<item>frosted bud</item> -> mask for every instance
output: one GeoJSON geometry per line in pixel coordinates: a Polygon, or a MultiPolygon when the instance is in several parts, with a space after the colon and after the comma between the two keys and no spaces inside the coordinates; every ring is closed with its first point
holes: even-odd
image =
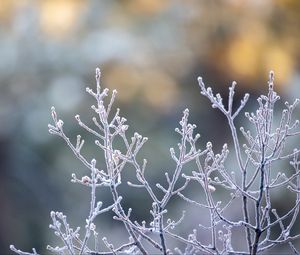
{"type": "Polygon", "coordinates": [[[272,69],[269,73],[269,82],[273,82],[274,81],[274,77],[275,75],[273,70],[272,69]]]}
{"type": "Polygon", "coordinates": [[[246,93],[244,96],[243,100],[246,101],[248,100],[250,95],[248,94],[250,93],[246,93]]]}
{"type": "Polygon", "coordinates": [[[107,88],[105,88],[102,93],[103,93],[103,95],[107,96],[107,95],[109,91],[109,89],[107,88]]]}
{"type": "Polygon", "coordinates": [[[124,132],[128,129],[128,125],[122,125],[121,127],[121,131],[124,132]]]}
{"type": "Polygon", "coordinates": [[[91,89],[88,87],[86,87],[86,92],[91,93],[92,93],[92,89],[91,89]]]}
{"type": "Polygon", "coordinates": [[[207,149],[211,149],[212,147],[212,143],[211,142],[207,142],[207,146],[206,144],[207,149]]]}
{"type": "Polygon", "coordinates": [[[170,152],[172,155],[175,154],[175,151],[173,147],[171,149],[170,147],[170,152]]]}
{"type": "Polygon", "coordinates": [[[99,113],[99,109],[96,109],[98,108],[94,105],[92,105],[91,108],[92,109],[97,113],[99,113]]]}
{"type": "Polygon", "coordinates": [[[96,225],[93,223],[91,223],[90,226],[90,230],[95,231],[96,229],[96,225]]]}
{"type": "Polygon", "coordinates": [[[92,159],[91,162],[92,166],[95,167],[96,163],[96,159],[92,159]]]}
{"type": "Polygon", "coordinates": [[[63,218],[63,213],[61,212],[56,212],[57,217],[59,218],[63,218]]]}
{"type": "Polygon", "coordinates": [[[53,113],[56,117],[55,108],[53,105],[51,108],[52,115],[53,113]]]}
{"type": "Polygon", "coordinates": [[[214,186],[210,185],[208,185],[208,188],[210,192],[212,192],[216,191],[216,188],[214,186]]]}
{"type": "Polygon", "coordinates": [[[51,130],[56,130],[56,127],[52,126],[54,125],[48,124],[48,128],[49,130],[53,129],[51,130]]]}
{"type": "Polygon", "coordinates": [[[96,73],[96,79],[99,79],[101,75],[101,73],[100,68],[97,67],[95,71],[96,73]]]}
{"type": "Polygon", "coordinates": [[[57,122],[57,126],[60,130],[61,129],[64,123],[62,120],[60,120],[57,122]]]}
{"type": "Polygon", "coordinates": [[[82,183],[87,184],[91,182],[91,181],[90,177],[86,176],[83,176],[81,180],[82,183]]]}
{"type": "Polygon", "coordinates": [[[130,215],[132,211],[132,208],[129,208],[128,211],[129,216],[130,215]]]}

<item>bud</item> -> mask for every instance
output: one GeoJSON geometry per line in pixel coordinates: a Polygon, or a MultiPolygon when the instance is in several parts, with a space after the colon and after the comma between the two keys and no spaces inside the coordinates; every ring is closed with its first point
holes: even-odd
{"type": "Polygon", "coordinates": [[[90,177],[86,176],[83,176],[81,180],[81,182],[85,184],[89,184],[91,181],[90,177]]]}

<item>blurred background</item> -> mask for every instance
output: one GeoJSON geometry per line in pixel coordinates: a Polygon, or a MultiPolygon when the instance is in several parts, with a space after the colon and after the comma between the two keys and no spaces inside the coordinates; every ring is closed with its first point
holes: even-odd
{"type": "MultiPolygon", "coordinates": [[[[101,159],[101,154],[93,144],[93,139],[79,128],[74,118],[78,112],[87,123],[92,115],[90,105],[96,103],[85,92],[85,86],[94,87],[94,70],[98,65],[102,71],[102,85],[119,91],[115,106],[121,108],[121,114],[127,118],[132,132],[136,131],[150,138],[140,155],[149,159],[148,174],[152,184],[162,180],[162,173],[167,170],[171,172],[174,166],[169,155],[169,147],[176,146],[179,138],[174,131],[184,109],[189,107],[191,122],[197,124],[197,131],[201,134],[200,147],[204,147],[207,141],[212,141],[216,150],[220,149],[224,142],[230,142],[230,133],[223,116],[211,108],[209,102],[200,95],[196,77],[202,76],[206,84],[226,96],[232,80],[238,81],[237,94],[237,103],[246,91],[252,94],[247,110],[254,108],[256,96],[267,91],[268,71],[275,70],[276,89],[284,100],[292,100],[300,95],[300,0],[214,0],[208,1],[186,0],[17,0],[1,0],[0,9],[0,216],[0,254],[7,254],[9,244],[14,243],[17,247],[29,251],[33,246],[43,253],[47,244],[57,245],[57,240],[48,227],[50,220],[49,214],[51,210],[62,211],[67,214],[70,225],[83,227],[89,204],[89,191],[83,187],[70,183],[71,173],[76,172],[79,177],[88,173],[58,137],[48,134],[47,124],[51,122],[50,107],[54,104],[60,117],[64,120],[66,133],[75,141],[76,134],[81,133],[89,144],[84,150],[88,158],[95,157],[101,159]]],[[[130,193],[124,201],[126,207],[133,207],[135,218],[149,220],[148,213],[151,204],[146,193],[127,188],[125,184],[121,188],[121,193],[130,193]]],[[[102,238],[102,232],[117,244],[124,231],[120,223],[112,221],[109,214],[99,219],[98,230],[102,238]]],[[[175,217],[179,217],[181,209],[187,206],[183,201],[171,204],[175,217]]],[[[109,204],[111,195],[104,190],[98,193],[98,198],[109,204]]],[[[128,168],[124,178],[134,177],[134,169],[128,168]]],[[[190,190],[196,197],[201,198],[201,189],[190,190]]],[[[277,206],[285,207],[289,202],[283,203],[279,194],[277,206]]],[[[242,115],[238,121],[239,126],[245,119],[242,115]]],[[[196,218],[200,215],[195,211],[190,214],[196,218]]],[[[180,229],[194,224],[194,220],[180,229]]],[[[300,141],[293,139],[294,147],[300,141]]]]}

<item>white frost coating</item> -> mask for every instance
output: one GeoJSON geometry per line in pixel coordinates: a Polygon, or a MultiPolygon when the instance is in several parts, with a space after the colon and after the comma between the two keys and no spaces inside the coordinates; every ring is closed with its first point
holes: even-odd
{"type": "MultiPolygon", "coordinates": [[[[85,89],[97,102],[92,107],[96,115],[92,119],[95,126],[89,127],[81,121],[79,115],[75,116],[78,124],[96,138],[95,143],[104,156],[105,160],[96,165],[96,159],[87,159],[81,152],[84,142],[79,134],[74,145],[63,130],[63,121],[58,119],[55,107],[50,107],[53,123],[48,125],[49,132],[62,138],[67,144],[75,155],[90,172],[79,179],[73,172],[71,182],[89,187],[91,191],[88,214],[85,220],[85,227],[81,233],[79,227],[73,229],[67,221],[67,217],[63,213],[51,211],[50,215],[53,222],[49,226],[62,241],[61,246],[52,247],[48,244],[47,249],[54,254],[145,254],[170,254],[174,252],[181,254],[256,254],[265,252],[277,245],[287,243],[294,254],[299,254],[293,243],[300,235],[294,234],[293,227],[298,219],[300,199],[300,165],[299,158],[300,150],[296,147],[291,153],[285,149],[289,138],[299,135],[299,121],[293,118],[293,112],[299,102],[298,98],[291,104],[286,101],[279,123],[274,122],[274,105],[280,98],[274,90],[274,73],[270,72],[267,95],[263,95],[258,98],[258,109],[253,113],[246,112],[245,116],[253,127],[252,131],[239,128],[245,139],[241,144],[234,121],[245,106],[250,94],[245,94],[239,105],[233,109],[234,96],[237,83],[233,82],[229,89],[228,106],[224,106],[222,96],[218,93],[214,95],[212,88],[206,88],[201,77],[198,78],[200,93],[210,101],[213,107],[221,111],[227,119],[232,136],[236,161],[236,169],[227,169],[226,160],[229,153],[227,143],[216,153],[211,142],[198,146],[199,134],[195,134],[196,126],[188,123],[189,109],[184,109],[183,115],[175,132],[179,134],[180,140],[176,149],[169,148],[175,167],[163,173],[163,180],[153,185],[147,180],[145,171],[148,160],[141,160],[136,157],[148,138],[136,133],[129,139],[126,134],[129,126],[125,124],[126,118],[120,116],[120,111],[112,112],[112,107],[117,93],[114,89],[109,100],[104,100],[108,95],[108,89],[101,89],[100,84],[101,71],[96,68],[96,92],[89,88],[85,89]],[[152,202],[152,207],[149,212],[151,220],[139,222],[133,220],[134,208],[124,209],[119,188],[128,167],[136,171],[136,180],[127,182],[130,187],[146,191],[152,202]],[[167,207],[175,197],[181,198],[188,206],[206,210],[209,220],[206,226],[199,224],[199,229],[192,229],[187,233],[179,235],[180,231],[172,230],[180,224],[184,224],[185,209],[179,219],[171,219],[167,207]],[[116,247],[113,240],[98,236],[95,218],[99,215],[110,211],[114,212],[113,219],[123,224],[129,238],[116,247]],[[294,194],[294,203],[283,215],[279,215],[273,203],[273,191],[281,188],[294,194]],[[107,189],[111,192],[112,203],[104,207],[102,202],[96,198],[96,190],[101,187],[107,189]],[[238,245],[242,250],[237,249],[231,233],[232,228],[243,230],[239,232],[247,242],[238,245]],[[241,217],[234,221],[227,212],[235,203],[240,203],[241,217]],[[291,167],[286,173],[278,172],[273,166],[275,162],[287,160],[291,167]],[[188,197],[186,190],[192,182],[198,184],[198,194],[196,199],[188,197]],[[116,137],[123,142],[122,150],[115,144],[116,137]],[[209,242],[201,240],[202,233],[208,234],[209,242]],[[271,233],[274,227],[281,230],[279,234],[271,233]],[[173,248],[169,241],[170,238],[177,242],[173,248]],[[221,201],[219,195],[221,191],[225,200],[221,201]],[[192,163],[194,169],[189,170],[192,163]],[[99,244],[100,239],[103,243],[99,244]]],[[[11,244],[10,249],[14,252],[21,255],[37,254],[34,248],[32,253],[20,251],[11,244]]]]}

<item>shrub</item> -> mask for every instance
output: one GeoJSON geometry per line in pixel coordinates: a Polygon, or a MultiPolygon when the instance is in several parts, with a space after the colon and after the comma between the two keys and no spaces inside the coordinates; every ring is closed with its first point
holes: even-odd
{"type": "MultiPolygon", "coordinates": [[[[95,127],[91,128],[82,121],[79,115],[74,116],[80,126],[96,138],[95,143],[104,154],[105,162],[105,170],[98,169],[96,159],[88,160],[81,152],[84,142],[79,134],[74,145],[63,130],[63,121],[59,119],[53,106],[51,110],[53,124],[49,124],[49,132],[62,138],[75,155],[89,170],[89,176],[78,177],[72,174],[72,182],[89,187],[91,191],[89,214],[86,219],[85,230],[71,228],[62,212],[50,212],[52,223],[50,227],[61,240],[61,246],[47,246],[48,250],[56,254],[147,254],[151,253],[172,254],[256,254],[265,252],[277,245],[288,244],[293,253],[299,254],[293,243],[300,235],[292,233],[299,211],[300,196],[299,191],[300,186],[299,149],[288,152],[286,148],[288,138],[300,135],[300,131],[295,131],[299,124],[299,120],[293,120],[292,113],[299,102],[297,98],[293,104],[286,103],[279,122],[274,121],[274,105],[280,98],[274,90],[274,74],[270,73],[267,95],[261,95],[258,99],[258,108],[255,113],[244,113],[252,127],[247,132],[244,127],[239,128],[247,143],[241,144],[235,124],[235,120],[245,106],[250,94],[245,94],[236,110],[233,106],[236,82],[229,89],[228,104],[225,108],[220,94],[214,95],[210,87],[206,88],[201,78],[198,78],[201,93],[211,102],[213,108],[220,110],[226,117],[231,131],[236,161],[235,165],[238,170],[230,172],[224,164],[229,153],[226,143],[220,153],[215,153],[211,143],[207,142],[205,149],[198,149],[197,143],[200,135],[194,133],[196,126],[188,123],[189,109],[184,110],[183,116],[175,130],[180,135],[180,142],[177,149],[171,148],[170,154],[176,165],[172,174],[164,173],[167,185],[158,183],[153,188],[145,176],[147,160],[137,160],[137,154],[148,139],[137,133],[129,139],[127,135],[128,126],[125,118],[119,116],[119,109],[113,113],[112,108],[117,92],[113,91],[110,97],[108,89],[100,89],[100,70],[96,68],[96,92],[89,88],[85,89],[98,103],[92,107],[97,117],[92,118],[95,127]],[[138,222],[131,219],[132,209],[125,210],[118,190],[127,165],[131,165],[136,170],[136,182],[126,184],[137,189],[144,189],[152,201],[151,222],[138,222]],[[207,226],[200,225],[198,230],[208,232],[210,241],[206,243],[200,240],[195,229],[189,233],[181,234],[176,233],[176,226],[183,222],[185,212],[178,220],[168,219],[167,205],[176,196],[187,202],[188,206],[206,210],[210,220],[207,226]],[[101,238],[107,250],[99,249],[99,238],[94,221],[97,216],[109,211],[114,213],[113,219],[122,223],[127,231],[129,239],[117,247],[106,237],[101,238]],[[295,203],[286,211],[279,214],[274,205],[274,196],[278,190],[291,193],[295,203]],[[96,190],[100,187],[106,187],[111,193],[113,203],[105,207],[96,197],[96,190]],[[189,197],[184,192],[191,182],[198,183],[204,201],[199,201],[189,197]],[[231,233],[235,229],[239,230],[245,241],[240,251],[231,233]],[[290,168],[281,173],[276,170],[277,163],[284,160],[289,160],[290,168]],[[242,213],[240,219],[234,219],[229,208],[237,204],[242,213]],[[184,174],[184,167],[191,162],[195,162],[195,170],[184,174]],[[229,198],[219,201],[216,189],[221,191],[229,198]],[[126,150],[121,151],[116,142],[120,137],[126,150]],[[167,240],[175,239],[180,248],[172,247],[167,240]],[[95,244],[93,248],[89,247],[92,239],[95,244]],[[103,100],[109,97],[108,104],[103,100]],[[157,188],[163,193],[157,193],[157,188]]],[[[11,245],[11,250],[19,254],[37,254],[35,250],[31,253],[22,252],[11,245]]]]}

